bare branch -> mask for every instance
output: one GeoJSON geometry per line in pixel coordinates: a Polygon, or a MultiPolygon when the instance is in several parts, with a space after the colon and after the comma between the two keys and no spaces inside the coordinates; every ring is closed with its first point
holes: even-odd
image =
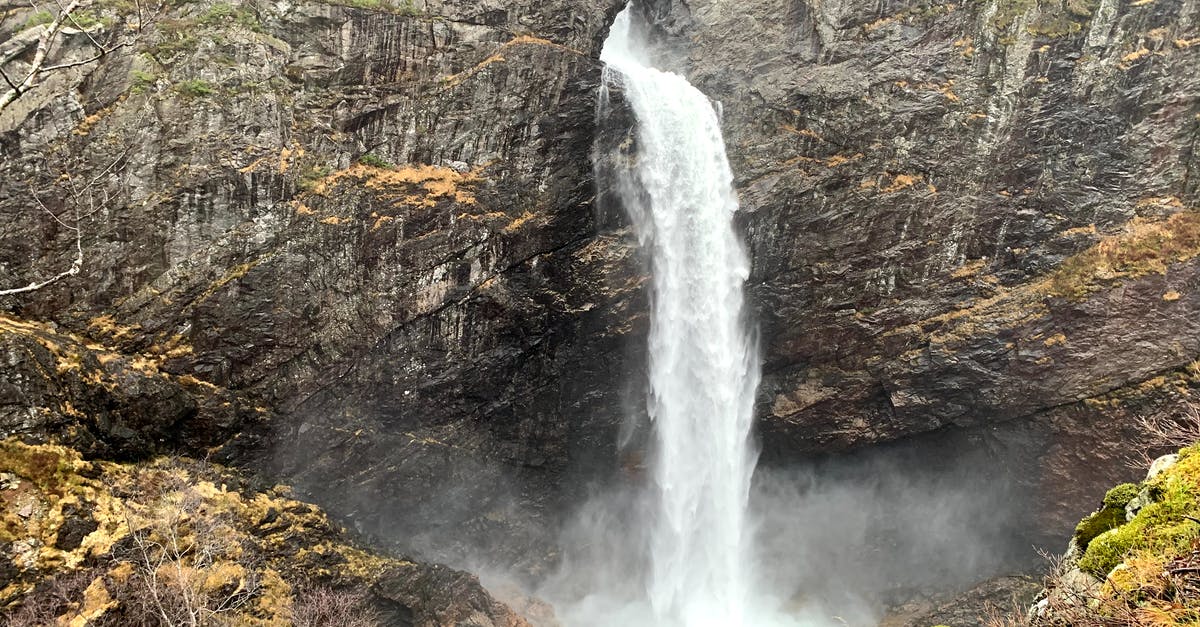
{"type": "Polygon", "coordinates": [[[19,89],[17,85],[13,83],[11,79],[3,69],[4,68],[0,68],[0,76],[3,76],[5,82],[9,85],[11,90],[17,90],[19,89]]]}
{"type": "Polygon", "coordinates": [[[67,10],[63,5],[60,0],[55,0],[55,3],[63,14],[67,15],[68,19],[76,29],[83,33],[95,47],[103,52],[105,49],[92,35],[90,31],[82,26],[76,19],[73,12],[67,10]]]}
{"type": "MultiPolygon", "coordinates": [[[[74,205],[75,227],[68,224],[47,207],[37,195],[33,194],[34,201],[61,226],[75,232],[76,256],[69,268],[48,279],[41,281],[34,281],[22,287],[0,290],[0,297],[28,293],[41,289],[68,277],[78,275],[82,270],[84,259],[82,244],[82,222],[83,216],[80,206],[86,194],[90,216],[96,209],[96,190],[102,179],[123,163],[131,148],[126,147],[97,174],[88,180],[81,188],[76,186],[69,176],[64,181],[74,205]]],[[[108,191],[100,187],[100,205],[107,205],[109,201],[108,191]]]]}
{"type": "Polygon", "coordinates": [[[94,56],[84,60],[59,64],[42,68],[37,71],[40,73],[45,73],[85,65],[93,63],[121,48],[132,45],[132,42],[123,42],[110,48],[99,48],[100,51],[94,56]]]}
{"type": "Polygon", "coordinates": [[[0,96],[0,109],[6,107],[35,83],[36,79],[45,63],[54,40],[63,26],[64,21],[70,17],[70,13],[78,8],[81,0],[72,0],[53,20],[45,29],[38,39],[37,47],[27,76],[14,88],[10,89],[0,96]]]}
{"type": "Polygon", "coordinates": [[[44,205],[41,200],[35,197],[39,206],[53,217],[55,221],[67,228],[75,231],[76,257],[68,269],[44,281],[31,283],[24,287],[0,290],[0,296],[6,296],[36,291],[67,277],[78,275],[82,268],[84,260],[82,245],[82,232],[78,224],[79,217],[78,206],[75,210],[77,223],[75,227],[71,227],[65,224],[44,205]]]}

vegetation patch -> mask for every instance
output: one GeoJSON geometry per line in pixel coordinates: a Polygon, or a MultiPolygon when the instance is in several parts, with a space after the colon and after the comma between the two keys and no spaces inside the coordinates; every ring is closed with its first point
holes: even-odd
{"type": "MultiPolygon", "coordinates": [[[[1182,450],[1178,461],[1165,472],[1136,488],[1146,494],[1150,502],[1142,507],[1132,519],[1100,533],[1089,542],[1078,564],[1082,570],[1103,578],[1134,552],[1147,552],[1169,560],[1190,554],[1200,536],[1200,503],[1196,502],[1200,490],[1200,448],[1194,446],[1182,450]]],[[[1121,490],[1114,497],[1114,502],[1128,495],[1129,486],[1120,486],[1113,491],[1121,490]]],[[[1105,506],[1098,515],[1109,509],[1107,496],[1105,506]]],[[[1082,528],[1092,516],[1080,524],[1082,528]]]]}
{"type": "Polygon", "coordinates": [[[475,188],[480,180],[477,171],[461,172],[451,168],[428,165],[378,167],[361,163],[334,173],[314,184],[312,192],[323,195],[346,180],[356,180],[382,197],[399,205],[433,207],[445,199],[466,205],[476,204],[475,188]]]}
{"type": "Polygon", "coordinates": [[[414,5],[413,0],[323,0],[328,4],[348,7],[366,10],[384,12],[404,16],[420,16],[424,13],[414,5]]]}
{"type": "Polygon", "coordinates": [[[362,155],[358,158],[358,162],[369,167],[386,169],[394,167],[391,163],[380,157],[372,153],[367,153],[362,155]]]}
{"type": "Polygon", "coordinates": [[[263,32],[263,27],[256,14],[245,6],[235,6],[226,2],[218,2],[199,15],[195,20],[196,24],[207,27],[222,27],[226,28],[232,25],[237,25],[245,28],[253,32],[263,32]]]}
{"type": "Polygon", "coordinates": [[[1152,221],[1139,218],[1132,221],[1124,233],[1102,239],[1097,245],[1068,259],[1051,275],[1048,290],[1051,295],[1075,299],[1083,298],[1116,280],[1136,277],[1152,273],[1165,273],[1170,264],[1188,260],[1200,254],[1200,212],[1185,211],[1172,215],[1164,220],[1152,221]]]}
{"type": "Polygon", "coordinates": [[[372,555],[341,541],[341,533],[318,508],[289,498],[285,487],[255,494],[235,489],[241,480],[225,469],[210,464],[168,457],[140,465],[87,462],[69,448],[0,440],[0,499],[4,506],[0,538],[17,573],[0,593],[0,623],[15,625],[76,624],[98,625],[161,624],[241,625],[320,624],[356,625],[375,624],[361,592],[379,572],[408,563],[372,555]]]}
{"type": "MultiPolygon", "coordinates": [[[[1030,35],[1056,38],[1080,32],[1090,19],[1099,4],[1099,0],[1068,0],[1065,4],[1059,0],[1000,0],[996,11],[988,24],[997,31],[1008,31],[1025,16],[1029,16],[1025,29],[1030,35]]],[[[1004,43],[1011,43],[1015,40],[1010,40],[1004,43]]]]}
{"type": "Polygon", "coordinates": [[[1074,539],[1081,549],[1086,549],[1091,541],[1099,535],[1122,525],[1126,522],[1126,514],[1125,507],[1138,494],[1139,486],[1128,483],[1119,485],[1108,492],[1104,498],[1102,508],[1081,521],[1076,528],[1074,539]]]}
{"type": "Polygon", "coordinates": [[[176,85],[176,89],[181,95],[191,98],[199,98],[211,96],[218,93],[218,88],[213,84],[202,79],[190,79],[181,82],[176,85]]]}

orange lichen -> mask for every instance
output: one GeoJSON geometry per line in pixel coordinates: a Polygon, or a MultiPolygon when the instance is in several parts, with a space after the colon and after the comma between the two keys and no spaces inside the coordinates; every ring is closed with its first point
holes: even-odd
{"type": "Polygon", "coordinates": [[[817,133],[809,129],[800,129],[792,125],[783,125],[779,128],[785,132],[821,141],[825,140],[817,133]]]}
{"type": "Polygon", "coordinates": [[[1066,344],[1067,340],[1066,336],[1062,333],[1058,333],[1046,339],[1043,343],[1046,347],[1050,347],[1062,345],[1066,344]]]}
{"type": "Polygon", "coordinates": [[[898,174],[894,175],[892,183],[886,187],[879,190],[883,193],[894,193],[914,186],[923,181],[924,179],[923,175],[918,175],[898,174]]]}
{"type": "Polygon", "coordinates": [[[362,180],[366,187],[379,193],[381,197],[394,200],[403,205],[432,207],[442,200],[452,200],[461,204],[472,205],[476,203],[473,187],[479,181],[478,170],[465,173],[449,168],[430,165],[401,166],[393,168],[382,168],[357,164],[322,179],[313,190],[318,194],[325,194],[344,179],[353,178],[362,180]]]}
{"type": "Polygon", "coordinates": [[[448,76],[443,79],[447,86],[453,87],[459,85],[465,80],[491,65],[507,61],[504,51],[517,46],[542,46],[554,48],[578,55],[585,55],[580,51],[545,39],[527,35],[520,35],[501,45],[498,50],[471,68],[462,72],[448,76]]]}
{"type": "Polygon", "coordinates": [[[1152,54],[1150,50],[1144,47],[1125,55],[1121,59],[1121,67],[1127,69],[1135,62],[1143,58],[1152,54]]]}
{"type": "Polygon", "coordinates": [[[532,212],[526,211],[525,213],[518,217],[511,223],[503,228],[503,232],[508,233],[512,233],[520,229],[525,224],[535,219],[536,215],[532,212]]]}
{"type": "Polygon", "coordinates": [[[951,273],[951,277],[957,279],[971,278],[977,275],[987,264],[987,259],[978,259],[957,268],[951,273]]]}
{"type": "Polygon", "coordinates": [[[1138,209],[1154,206],[1163,208],[1180,209],[1185,208],[1182,202],[1177,196],[1166,196],[1162,197],[1148,197],[1140,200],[1135,204],[1138,209]]]}
{"type": "Polygon", "coordinates": [[[376,231],[380,228],[387,223],[395,220],[395,218],[391,216],[378,216],[370,229],[372,232],[376,231]]]}

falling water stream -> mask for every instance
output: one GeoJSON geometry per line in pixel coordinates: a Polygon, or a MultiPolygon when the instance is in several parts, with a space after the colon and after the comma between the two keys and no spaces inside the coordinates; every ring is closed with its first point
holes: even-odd
{"type": "Polygon", "coordinates": [[[653,306],[649,344],[649,379],[648,410],[656,431],[652,471],[656,492],[650,509],[648,599],[656,625],[745,625],[751,580],[746,509],[756,454],[750,440],[753,400],[759,377],[756,350],[744,321],[743,289],[750,263],[732,224],[738,206],[717,112],[707,97],[681,76],[652,67],[628,7],[616,20],[601,55],[609,70],[607,80],[619,85],[637,120],[637,160],[618,187],[653,267],[653,306]]]}
{"type": "MultiPolygon", "coordinates": [[[[1007,536],[1005,521],[989,528],[989,520],[1011,505],[1008,488],[995,488],[986,458],[967,454],[947,466],[928,468],[926,462],[888,454],[859,469],[833,465],[764,470],[757,478],[753,511],[749,503],[758,450],[751,436],[754,400],[760,376],[756,341],[747,320],[744,290],[751,265],[733,222],[739,209],[717,109],[711,101],[683,77],[654,67],[660,48],[650,45],[642,12],[627,7],[615,20],[601,54],[606,67],[600,101],[600,128],[618,133],[597,143],[597,182],[620,199],[649,261],[652,287],[645,408],[652,424],[646,477],[634,469],[599,485],[562,529],[560,565],[536,593],[553,603],[557,618],[571,627],[816,627],[876,625],[899,582],[952,587],[1007,563],[1025,549],[1023,536],[1007,536]],[[633,117],[631,138],[619,127],[633,117]],[[962,469],[962,477],[949,475],[943,468],[962,469]],[[953,550],[953,559],[943,559],[942,550],[953,550]]],[[[641,433],[633,429],[625,443],[640,454],[641,433]]],[[[630,425],[642,425],[642,411],[632,411],[630,425]]]]}

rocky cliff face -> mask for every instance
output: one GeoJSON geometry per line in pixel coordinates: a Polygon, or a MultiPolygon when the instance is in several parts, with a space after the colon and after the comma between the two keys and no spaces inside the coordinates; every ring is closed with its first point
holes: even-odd
{"type": "MultiPolygon", "coordinates": [[[[1050,479],[1084,467],[1108,469],[1137,436],[1130,421],[1173,404],[1195,386],[1190,366],[1197,355],[1195,238],[1197,103],[1197,6],[1194,2],[1026,1],[916,2],[729,2],[683,0],[647,3],[662,33],[688,52],[673,61],[724,107],[727,136],[739,179],[767,360],[761,403],[764,445],[771,459],[793,459],[797,452],[862,445],[950,427],[968,427],[997,446],[1033,450],[1039,458],[1031,469],[1056,506],[1082,497],[1050,479]]],[[[1103,487],[1086,487],[1097,498],[1103,487]]]]}
{"type": "MultiPolygon", "coordinates": [[[[639,328],[641,277],[619,225],[594,208],[590,160],[599,74],[598,49],[618,2],[603,3],[364,3],[358,8],[324,4],[170,3],[139,23],[125,5],[98,5],[102,33],[133,43],[98,62],[56,74],[0,114],[5,174],[0,278],[7,288],[52,275],[73,258],[74,232],[48,214],[80,224],[85,261],[81,275],[5,303],[21,318],[53,321],[109,354],[141,358],[167,379],[196,381],[201,394],[163,391],[177,401],[168,410],[76,401],[73,412],[107,411],[128,422],[149,411],[165,437],[137,442],[131,456],[180,445],[192,450],[223,443],[226,458],[293,480],[365,530],[391,536],[450,524],[449,537],[511,536],[510,512],[526,523],[556,501],[568,459],[611,458],[614,426],[620,423],[625,337],[639,328]],[[193,424],[206,389],[222,391],[221,432],[206,440],[183,436],[177,426],[193,424]]],[[[58,376],[39,377],[40,356],[13,347],[10,435],[72,424],[54,390],[58,376]],[[35,407],[39,419],[19,419],[35,407]]],[[[55,62],[87,58],[87,33],[68,30],[55,62]]],[[[27,10],[5,26],[18,35],[37,28],[27,10]]],[[[99,436],[106,448],[121,447],[120,436],[99,436]]]]}
{"type": "MultiPolygon", "coordinates": [[[[624,464],[636,474],[637,452],[615,450],[645,324],[644,273],[617,207],[594,195],[590,155],[597,132],[598,47],[620,2],[361,2],[170,3],[136,19],[126,2],[98,3],[93,30],[131,43],[98,61],[55,73],[0,112],[0,286],[15,286],[60,272],[74,257],[76,219],[85,256],[82,273],[28,295],[3,299],[6,387],[0,389],[4,434],[54,433],[97,455],[139,455],[183,446],[293,481],[360,531],[414,546],[483,543],[504,561],[539,569],[547,530],[593,475],[624,464]],[[150,371],[153,393],[99,383],[127,364],[150,371]],[[48,368],[64,359],[46,343],[68,343],[85,368],[48,368]]],[[[1172,407],[1196,385],[1199,225],[1193,151],[1199,118],[1197,3],[1188,0],[895,2],[655,0],[644,5],[676,52],[671,61],[723,105],[729,148],[741,193],[767,371],[759,404],[766,459],[775,462],[935,432],[929,448],[975,445],[1039,488],[1043,531],[1055,537],[1119,476],[1139,417],[1172,407]],[[1096,484],[1062,480],[1085,467],[1096,484]]],[[[29,62],[31,10],[3,23],[5,60],[29,62]]],[[[87,34],[74,28],[53,53],[62,62],[89,57],[87,34]]]]}

